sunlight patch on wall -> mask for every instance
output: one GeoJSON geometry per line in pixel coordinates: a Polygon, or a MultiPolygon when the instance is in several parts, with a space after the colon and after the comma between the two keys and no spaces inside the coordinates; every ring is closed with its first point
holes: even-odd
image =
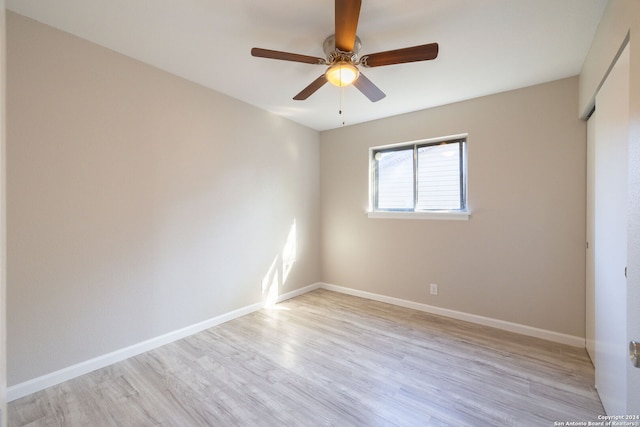
{"type": "Polygon", "coordinates": [[[267,273],[264,277],[262,281],[262,294],[265,301],[265,305],[269,306],[274,305],[277,301],[278,296],[279,280],[278,266],[279,256],[276,256],[269,269],[267,273]]]}
{"type": "Polygon", "coordinates": [[[276,255],[271,265],[266,274],[263,278],[261,288],[265,306],[272,307],[278,302],[280,288],[285,284],[296,261],[297,253],[297,231],[296,220],[294,219],[281,252],[276,255]]]}
{"type": "Polygon", "coordinates": [[[283,285],[286,281],[296,260],[297,250],[297,238],[296,221],[294,220],[289,232],[287,239],[283,248],[282,255],[283,279],[283,285]]]}

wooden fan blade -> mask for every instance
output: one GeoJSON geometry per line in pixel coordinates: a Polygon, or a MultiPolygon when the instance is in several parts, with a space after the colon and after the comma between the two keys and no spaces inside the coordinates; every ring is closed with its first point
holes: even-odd
{"type": "Polygon", "coordinates": [[[335,48],[344,52],[352,52],[354,48],[359,17],[361,5],[361,0],[335,0],[335,48]]]}
{"type": "Polygon", "coordinates": [[[382,99],[386,96],[374,83],[361,73],[360,73],[358,77],[353,84],[356,88],[360,90],[371,102],[376,102],[382,99]]]}
{"type": "Polygon", "coordinates": [[[361,59],[361,63],[368,67],[374,67],[390,65],[404,63],[422,61],[435,59],[438,55],[439,48],[437,43],[433,43],[423,45],[388,51],[365,55],[361,59]]]}
{"type": "Polygon", "coordinates": [[[324,74],[323,74],[315,80],[292,99],[297,100],[305,100],[328,82],[324,74]]]}
{"type": "Polygon", "coordinates": [[[258,48],[251,48],[251,55],[255,57],[260,57],[272,59],[282,60],[305,63],[314,64],[326,64],[325,59],[316,57],[285,52],[266,49],[258,48]]]}

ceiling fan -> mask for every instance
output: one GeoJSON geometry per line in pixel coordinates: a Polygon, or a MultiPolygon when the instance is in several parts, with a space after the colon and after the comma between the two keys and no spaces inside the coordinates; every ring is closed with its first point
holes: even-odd
{"type": "Polygon", "coordinates": [[[305,100],[328,82],[340,87],[352,84],[364,94],[371,102],[377,102],[386,96],[375,84],[360,72],[358,66],[369,67],[374,67],[413,62],[431,60],[436,58],[438,54],[438,43],[433,43],[364,55],[358,58],[358,53],[361,47],[361,42],[356,34],[362,0],[335,0],[335,34],[330,36],[324,41],[323,48],[327,57],[323,58],[254,47],[251,51],[251,56],[328,66],[326,71],[293,98],[295,100],[305,100]]]}

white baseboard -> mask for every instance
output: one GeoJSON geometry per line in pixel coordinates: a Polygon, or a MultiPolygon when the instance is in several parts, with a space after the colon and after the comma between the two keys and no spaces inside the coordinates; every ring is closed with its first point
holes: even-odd
{"type": "MultiPolygon", "coordinates": [[[[210,319],[127,347],[9,387],[7,389],[7,398],[9,402],[77,377],[105,367],[197,333],[207,329],[259,310],[265,307],[265,302],[259,302],[210,319]]],[[[585,347],[585,339],[578,337],[509,322],[437,307],[401,299],[334,285],[326,283],[316,283],[278,296],[277,302],[281,302],[304,294],[320,288],[430,313],[453,318],[552,341],[577,347],[585,347]]]]}
{"type": "Polygon", "coordinates": [[[312,284],[307,286],[284,294],[279,296],[277,300],[278,303],[307,293],[312,291],[323,287],[324,283],[317,282],[319,283],[312,284]]]}
{"type": "Polygon", "coordinates": [[[478,324],[543,339],[576,347],[585,348],[585,338],[570,335],[510,322],[462,312],[401,299],[348,288],[330,284],[322,283],[320,288],[364,298],[408,308],[478,324]]]}
{"type": "MultiPolygon", "coordinates": [[[[265,307],[265,302],[259,302],[187,327],[142,342],[56,371],[12,386],[7,388],[7,401],[12,401],[47,388],[135,356],[181,339],[237,318],[259,310],[265,307]]],[[[321,287],[321,283],[316,283],[279,296],[277,301],[280,302],[306,293],[321,287]]]]}

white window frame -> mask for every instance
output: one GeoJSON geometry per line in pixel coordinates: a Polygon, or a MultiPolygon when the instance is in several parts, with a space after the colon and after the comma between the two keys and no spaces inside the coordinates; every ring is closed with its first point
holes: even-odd
{"type": "Polygon", "coordinates": [[[442,137],[419,140],[386,145],[382,146],[370,147],[368,156],[369,166],[369,207],[367,212],[368,218],[383,219],[424,219],[447,220],[468,220],[471,214],[467,197],[468,179],[467,154],[467,148],[468,134],[459,134],[442,137]],[[395,211],[375,210],[376,184],[375,166],[376,162],[374,157],[374,153],[382,150],[414,146],[434,144],[441,142],[453,142],[457,140],[464,140],[463,166],[463,192],[462,196],[465,201],[464,209],[458,210],[430,210],[408,211],[395,211]]]}

